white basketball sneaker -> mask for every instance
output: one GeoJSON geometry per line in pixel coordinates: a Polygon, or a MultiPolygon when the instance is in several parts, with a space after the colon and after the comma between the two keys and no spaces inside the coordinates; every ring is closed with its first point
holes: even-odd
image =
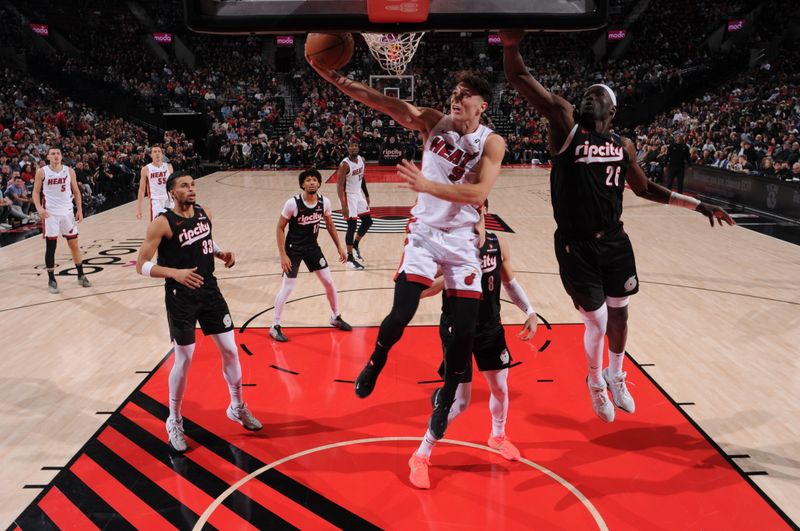
{"type": "Polygon", "coordinates": [[[603,377],[611,393],[614,404],[618,408],[628,413],[635,413],[635,402],[627,388],[626,381],[627,372],[623,372],[617,376],[612,376],[609,371],[609,367],[602,371],[603,377]]]}
{"type": "Polygon", "coordinates": [[[599,387],[592,386],[587,377],[587,385],[589,389],[593,410],[598,417],[605,422],[613,422],[615,418],[615,412],[614,407],[609,400],[606,392],[607,388],[606,385],[599,387]]]}
{"type": "Polygon", "coordinates": [[[229,419],[242,425],[246,429],[250,431],[257,431],[263,428],[262,423],[257,419],[254,416],[245,403],[243,403],[235,409],[231,403],[226,412],[229,419]]]}
{"type": "Polygon", "coordinates": [[[184,436],[184,431],[182,419],[176,420],[172,418],[168,418],[166,422],[166,428],[169,439],[169,443],[175,452],[184,453],[188,448],[188,446],[184,436]]]}

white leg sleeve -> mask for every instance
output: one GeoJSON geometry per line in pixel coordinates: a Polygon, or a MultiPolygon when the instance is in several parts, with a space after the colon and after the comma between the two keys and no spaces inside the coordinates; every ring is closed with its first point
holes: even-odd
{"type": "Polygon", "coordinates": [[[604,342],[607,326],[608,312],[605,302],[601,307],[591,313],[580,309],[581,317],[585,325],[584,340],[585,353],[588,369],[589,382],[594,386],[604,386],[604,382],[602,374],[604,342]]]}
{"type": "Polygon", "coordinates": [[[175,419],[181,419],[181,406],[188,378],[188,373],[192,360],[195,344],[185,345],[174,344],[174,351],[173,355],[174,363],[169,375],[169,400],[170,418],[175,419]]]}
{"type": "Polygon", "coordinates": [[[340,315],[338,304],[337,294],[334,282],[329,268],[325,266],[325,268],[315,271],[315,273],[323,285],[325,289],[327,297],[331,310],[331,317],[332,319],[340,315]]]}
{"type": "Polygon", "coordinates": [[[508,375],[508,368],[500,370],[486,371],[482,373],[486,380],[490,390],[489,408],[492,416],[492,437],[500,437],[505,435],[505,428],[509,404],[509,397],[507,381],[508,375]]]}
{"type": "Polygon", "coordinates": [[[467,383],[459,383],[456,390],[455,398],[448,415],[448,426],[459,415],[467,409],[471,399],[471,392],[472,382],[467,383]]]}
{"type": "Polygon", "coordinates": [[[231,398],[231,406],[238,407],[242,402],[242,372],[233,330],[222,333],[210,335],[220,352],[222,360],[223,375],[228,385],[231,398]]]}
{"type": "Polygon", "coordinates": [[[281,288],[276,296],[273,318],[273,325],[280,325],[283,311],[286,303],[296,283],[297,279],[295,278],[290,278],[284,275],[281,288]]]}

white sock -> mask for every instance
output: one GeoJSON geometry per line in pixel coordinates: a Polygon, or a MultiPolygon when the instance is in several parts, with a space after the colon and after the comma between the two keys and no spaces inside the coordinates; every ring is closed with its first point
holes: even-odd
{"type": "Polygon", "coordinates": [[[623,364],[624,358],[624,352],[620,353],[616,353],[609,350],[609,372],[611,376],[617,376],[621,375],[622,371],[623,364]]]}
{"type": "Polygon", "coordinates": [[[587,363],[589,382],[593,387],[604,387],[605,383],[602,376],[604,342],[607,325],[607,307],[605,303],[597,310],[589,312],[580,309],[581,317],[585,325],[584,339],[585,355],[587,363]]]}
{"type": "Polygon", "coordinates": [[[188,379],[188,372],[191,364],[195,343],[188,345],[174,345],[174,352],[173,354],[174,362],[168,378],[169,390],[169,407],[170,413],[169,418],[175,420],[182,420],[181,411],[182,402],[188,379]]]}
{"type": "Polygon", "coordinates": [[[329,268],[325,266],[325,268],[315,271],[315,273],[325,288],[326,294],[331,310],[331,319],[334,319],[340,315],[338,304],[337,293],[333,279],[329,268]]]}
{"type": "Polygon", "coordinates": [[[290,278],[284,274],[282,285],[276,296],[273,317],[273,326],[280,325],[283,311],[287,301],[295,285],[297,278],[290,278]]]}
{"type": "Polygon", "coordinates": [[[433,436],[429,430],[427,430],[419,447],[415,454],[421,457],[425,457],[429,458],[432,452],[432,451],[438,440],[433,436]]]}
{"type": "Polygon", "coordinates": [[[234,409],[238,407],[242,404],[242,372],[233,330],[224,333],[211,335],[222,357],[222,361],[223,375],[228,385],[231,401],[231,405],[234,409]]]}
{"type": "Polygon", "coordinates": [[[505,428],[509,404],[509,396],[507,382],[508,368],[500,370],[482,372],[489,386],[490,390],[489,408],[492,416],[492,437],[503,437],[505,434],[505,428]]]}

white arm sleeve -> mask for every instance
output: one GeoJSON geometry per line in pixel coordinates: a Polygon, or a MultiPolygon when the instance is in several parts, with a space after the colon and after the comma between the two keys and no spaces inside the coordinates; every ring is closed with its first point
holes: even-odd
{"type": "Polygon", "coordinates": [[[534,307],[530,301],[521,285],[514,278],[508,282],[503,284],[512,302],[524,312],[528,316],[529,316],[535,313],[534,307]]]}
{"type": "Polygon", "coordinates": [[[297,203],[293,197],[288,199],[284,205],[281,214],[284,218],[288,220],[297,215],[297,203]]]}
{"type": "Polygon", "coordinates": [[[327,196],[323,196],[323,215],[328,216],[326,215],[331,215],[332,210],[330,201],[327,196]]]}

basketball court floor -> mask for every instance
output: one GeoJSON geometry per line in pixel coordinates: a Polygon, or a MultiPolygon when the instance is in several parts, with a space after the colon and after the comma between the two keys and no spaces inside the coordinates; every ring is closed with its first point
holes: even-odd
{"type": "MultiPolygon", "coordinates": [[[[369,354],[380,322],[391,306],[392,277],[400,258],[405,220],[415,195],[392,182],[391,172],[367,171],[376,223],[361,245],[368,269],[363,272],[332,266],[344,318],[356,328],[350,334],[329,328],[325,292],[315,276],[303,272],[283,316],[289,343],[275,344],[268,336],[274,298],[281,281],[274,230],[282,202],[299,191],[295,172],[219,172],[198,180],[198,202],[213,211],[215,240],[238,255],[235,269],[216,271],[237,327],[247,402],[266,427],[249,434],[226,418],[227,395],[218,355],[211,342],[200,338],[183,407],[190,449],[183,457],[172,454],[166,444],[167,374],[172,363],[161,281],[138,276],[132,265],[146,229],[131,203],[83,221],[80,239],[93,287],[79,288],[64,241],[58,245],[60,295],[47,293],[42,240],[35,237],[0,249],[2,346],[0,398],[0,521],[12,529],[239,528],[622,529],[788,529],[800,521],[800,376],[796,354],[800,336],[800,247],[741,227],[710,228],[705,218],[687,211],[646,202],[627,191],[623,218],[636,252],[642,291],[632,299],[627,368],[638,411],[606,425],[592,414],[585,382],[581,324],[560,283],[553,251],[548,171],[536,168],[505,168],[490,198],[491,226],[510,242],[512,265],[540,314],[538,334],[526,344],[515,337],[523,316],[510,302],[502,314],[515,364],[510,373],[511,404],[507,431],[525,460],[510,464],[485,445],[491,427],[485,383],[478,377],[471,407],[457,419],[433,453],[430,492],[410,487],[406,462],[424,433],[441,354],[437,334],[439,299],[424,300],[369,399],[357,399],[351,384],[369,354]]],[[[335,262],[334,247],[324,230],[319,239],[329,261],[335,262]]],[[[321,187],[339,209],[333,183],[321,187]]]]}

